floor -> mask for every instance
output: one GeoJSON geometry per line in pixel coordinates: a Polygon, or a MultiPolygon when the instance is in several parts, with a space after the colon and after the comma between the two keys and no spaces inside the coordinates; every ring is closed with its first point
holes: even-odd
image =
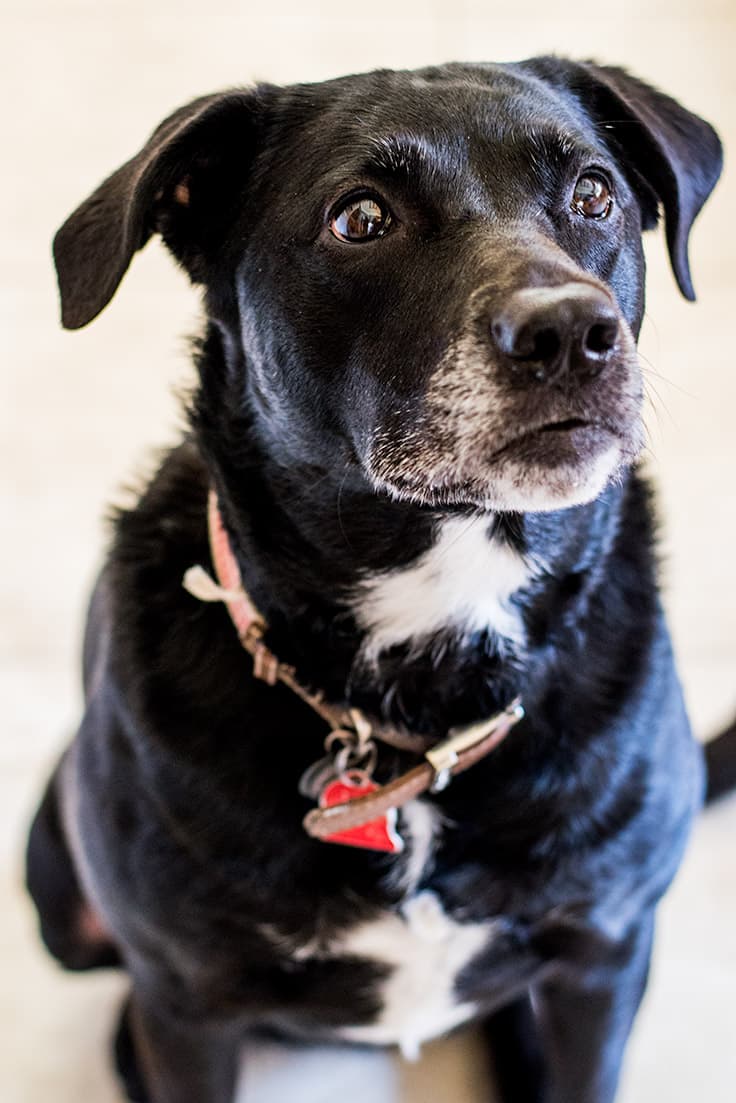
{"type": "MultiPolygon", "coordinates": [[[[0,466],[6,535],[0,553],[1,687],[5,733],[0,745],[0,943],[2,957],[0,1058],[5,1103],[113,1103],[120,1098],[107,1066],[105,1045],[121,990],[121,978],[109,975],[75,978],[61,974],[40,950],[19,875],[24,830],[44,777],[74,725],[79,709],[78,652],[85,597],[106,540],[103,518],[109,501],[120,501],[150,466],[155,448],[176,437],[177,397],[189,379],[185,337],[196,329],[197,300],[156,244],[139,256],[112,306],[93,326],[76,334],[61,332],[48,244],[55,228],[94,184],[127,157],[168,109],[205,91],[262,78],[277,81],[312,79],[378,66],[411,66],[452,59],[508,59],[549,51],[620,62],[676,95],[717,124],[729,148],[736,149],[736,10],[732,0],[620,0],[617,5],[553,6],[543,0],[376,1],[354,8],[339,0],[275,0],[258,8],[231,0],[157,0],[4,0],[1,68],[4,158],[0,176],[2,363],[0,466]]],[[[678,298],[659,237],[649,241],[649,300],[642,349],[651,401],[649,466],[660,489],[664,582],[681,669],[696,728],[704,737],[727,718],[736,703],[736,589],[733,584],[736,366],[732,343],[736,285],[736,174],[730,169],[694,232],[693,261],[699,303],[692,307],[678,298]]],[[[681,875],[662,910],[652,984],[629,1051],[620,1103],[666,1099],[671,1103],[731,1103],[736,1075],[736,921],[736,797],[702,816],[681,875]]],[[[248,1063],[243,1088],[250,1100],[313,1103],[350,1097],[354,1103],[476,1102],[484,1097],[476,1040],[470,1032],[429,1047],[423,1060],[413,1067],[378,1051],[257,1049],[248,1063]]]]}

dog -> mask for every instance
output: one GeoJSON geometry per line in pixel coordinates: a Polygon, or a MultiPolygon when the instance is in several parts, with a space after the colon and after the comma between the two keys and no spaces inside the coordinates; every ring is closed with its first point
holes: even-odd
{"type": "Polygon", "coordinates": [[[298,1038],[399,1046],[412,1057],[426,1040],[473,1019],[482,1023],[502,1099],[516,1103],[611,1103],[627,1038],[646,984],[656,904],[672,880],[705,789],[702,755],[690,732],[658,592],[651,492],[640,470],[642,379],[635,348],[644,308],[642,233],[655,227],[662,208],[673,273],[685,298],[694,298],[686,248],[692,224],[719,177],[722,150],[714,129],[673,100],[620,69],[544,56],[514,64],[453,64],[412,72],[381,71],[309,85],[252,87],[204,97],[177,111],[71,215],[54,240],[64,326],[86,326],[110,301],[134,254],[156,233],[202,291],[207,326],[195,349],[199,380],[184,438],[166,457],[134,507],[116,514],[111,548],[91,601],[84,651],[86,709],[78,735],[58,765],[30,831],[26,875],[48,949],[71,970],[121,964],[132,980],[115,1047],[128,1096],[139,1103],[229,1103],[244,1035],[263,1029],[298,1038]]]}

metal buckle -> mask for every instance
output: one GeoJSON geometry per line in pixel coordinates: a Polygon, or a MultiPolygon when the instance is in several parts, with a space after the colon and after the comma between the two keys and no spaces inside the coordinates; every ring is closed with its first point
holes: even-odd
{"type": "Polygon", "coordinates": [[[440,792],[448,786],[452,778],[452,771],[459,761],[461,753],[472,748],[489,736],[505,720],[510,720],[513,725],[523,718],[524,711],[520,698],[516,698],[506,709],[485,720],[460,728],[451,729],[447,738],[425,752],[425,758],[435,771],[435,778],[430,788],[431,792],[440,792]]]}

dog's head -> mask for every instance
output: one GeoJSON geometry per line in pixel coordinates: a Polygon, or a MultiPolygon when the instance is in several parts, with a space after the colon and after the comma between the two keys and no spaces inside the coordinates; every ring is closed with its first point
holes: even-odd
{"type": "Polygon", "coordinates": [[[684,296],[693,298],[686,248],[691,226],[720,173],[721,147],[712,128],[671,99],[617,69],[543,58],[512,65],[453,65],[416,72],[378,72],[314,85],[226,92],[196,101],[165,120],[139,154],[108,179],[66,222],[54,241],[65,325],[73,329],[89,322],[109,302],[135,251],[157,230],[196,283],[204,285],[207,311],[222,335],[233,393],[246,401],[272,452],[287,462],[338,471],[342,479],[421,504],[521,511],[558,508],[591,500],[641,449],[641,382],[635,346],[643,310],[642,231],[654,226],[662,206],[672,267],[684,296]]]}

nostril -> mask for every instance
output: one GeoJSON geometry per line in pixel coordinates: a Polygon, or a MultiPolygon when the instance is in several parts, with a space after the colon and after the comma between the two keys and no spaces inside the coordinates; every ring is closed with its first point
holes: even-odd
{"type": "Polygon", "coordinates": [[[562,346],[561,336],[555,326],[522,325],[518,327],[503,321],[495,321],[491,328],[493,338],[498,348],[513,360],[522,363],[550,363],[559,357],[562,346]]]}
{"type": "Polygon", "coordinates": [[[537,331],[533,336],[532,347],[527,358],[531,360],[547,364],[557,360],[561,350],[561,340],[557,330],[551,327],[546,327],[537,331]]]}
{"type": "Polygon", "coordinates": [[[592,325],[585,335],[583,342],[584,352],[600,356],[610,352],[615,346],[618,335],[618,324],[613,322],[603,322],[592,325]]]}

